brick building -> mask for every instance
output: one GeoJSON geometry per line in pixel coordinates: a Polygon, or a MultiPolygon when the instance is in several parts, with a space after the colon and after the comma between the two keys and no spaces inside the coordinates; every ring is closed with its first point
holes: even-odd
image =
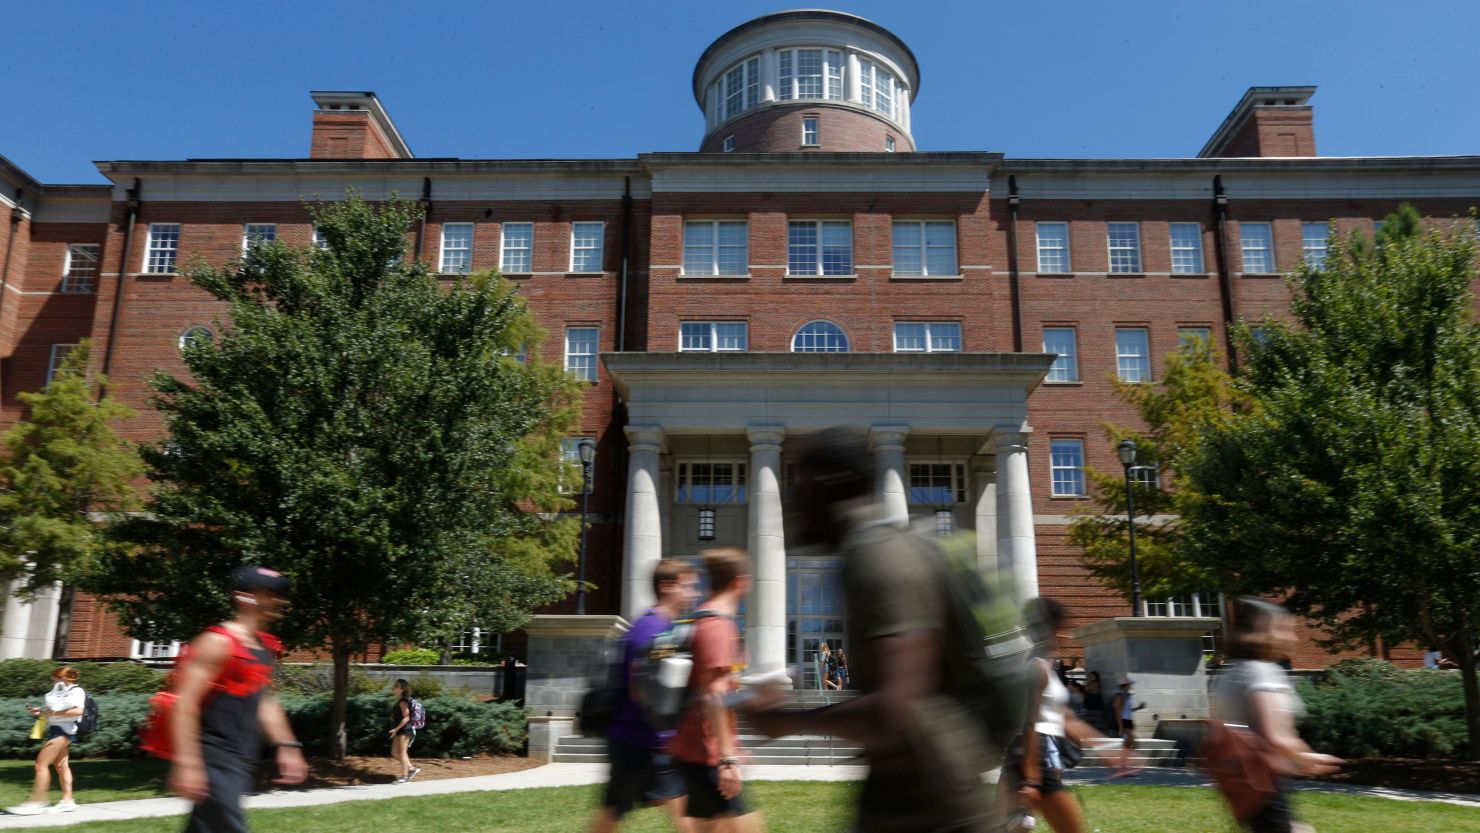
{"type": "MultiPolygon", "coordinates": [[[[1061,597],[1082,623],[1126,612],[1125,603],[1090,580],[1063,536],[1069,515],[1084,502],[1084,466],[1118,467],[1100,422],[1134,420],[1112,393],[1111,378],[1148,381],[1186,338],[1205,337],[1225,351],[1227,325],[1288,309],[1281,271],[1324,256],[1328,228],[1365,231],[1405,200],[1437,220],[1465,215],[1480,193],[1480,157],[1319,158],[1315,150],[1310,87],[1252,87],[1196,156],[1172,159],[1015,159],[991,152],[922,152],[910,126],[921,70],[910,48],[881,26],[845,13],[799,10],[764,16],[724,33],[699,58],[692,85],[707,128],[698,152],[647,153],[631,159],[506,161],[416,158],[373,92],[317,92],[307,158],[99,162],[106,185],[43,185],[0,156],[0,195],[11,220],[0,236],[0,420],[9,425],[22,416],[16,393],[42,388],[70,345],[91,337],[95,367],[111,376],[117,396],[144,414],[124,428],[131,440],[157,439],[161,421],[146,408],[145,376],[156,368],[181,373],[180,343],[213,334],[223,310],[177,272],[192,256],[224,264],[256,237],[309,246],[315,236],[301,202],[345,194],[421,199],[427,220],[407,236],[411,253],[450,275],[498,267],[518,284],[549,336],[538,348],[589,381],[581,429],[597,443],[588,574],[591,612],[638,612],[647,601],[646,572],[656,559],[730,543],[752,551],[758,586],[745,618],[756,666],[808,659],[822,638],[841,644],[843,615],[835,561],[788,546],[780,504],[795,439],[828,424],[852,424],[870,429],[881,468],[880,494],[893,511],[941,527],[976,530],[983,564],[1012,567],[1022,591],[1061,597]]],[[[173,646],[132,643],[88,597],[53,594],[28,605],[9,599],[3,621],[3,655],[166,656],[173,646]]],[[[1194,615],[1216,607],[1214,596],[1147,600],[1149,615],[1194,615]]],[[[1320,666],[1329,658],[1312,645],[1295,663],[1320,666]]]]}

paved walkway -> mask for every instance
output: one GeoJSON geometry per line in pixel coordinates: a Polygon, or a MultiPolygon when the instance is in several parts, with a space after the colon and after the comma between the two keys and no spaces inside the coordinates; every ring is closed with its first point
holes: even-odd
{"type": "MultiPolygon", "coordinates": [[[[309,807],[350,801],[381,800],[404,797],[598,784],[606,780],[606,764],[554,764],[505,774],[422,781],[404,785],[382,784],[324,789],[274,792],[246,798],[246,807],[253,809],[309,807]]],[[[174,797],[82,804],[75,813],[21,817],[0,814],[0,830],[67,826],[87,822],[178,816],[187,813],[187,803],[174,797]]],[[[1106,768],[1083,768],[1071,772],[1065,781],[1076,786],[1092,786],[1111,783],[1133,785],[1180,787],[1207,786],[1206,780],[1190,769],[1148,769],[1136,777],[1112,782],[1106,768]]],[[[861,766],[747,766],[747,779],[757,781],[849,781],[862,779],[867,769],[861,766]]],[[[1480,796],[1410,791],[1299,781],[1295,789],[1369,796],[1412,801],[1439,801],[1480,809],[1480,796]]]]}

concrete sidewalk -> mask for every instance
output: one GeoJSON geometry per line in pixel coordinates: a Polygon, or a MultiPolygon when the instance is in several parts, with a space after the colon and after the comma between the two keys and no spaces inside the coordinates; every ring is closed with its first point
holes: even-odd
{"type": "MultiPolygon", "coordinates": [[[[245,804],[250,809],[298,808],[348,802],[486,791],[496,791],[600,784],[607,778],[606,764],[555,764],[509,773],[398,784],[382,784],[298,791],[281,791],[247,797],[245,804]]],[[[0,830],[67,826],[87,822],[180,816],[189,811],[185,801],[169,797],[79,805],[77,812],[21,817],[0,814],[0,830]]],[[[1089,767],[1070,771],[1065,780],[1072,786],[1089,787],[1108,784],[1175,787],[1210,787],[1195,769],[1147,769],[1134,778],[1111,780],[1108,768],[1089,767]]],[[[1437,801],[1480,809],[1480,796],[1399,790],[1326,783],[1296,781],[1296,790],[1359,795],[1407,801],[1437,801]]],[[[862,766],[747,766],[747,781],[850,781],[862,779],[868,770],[862,766]]]]}

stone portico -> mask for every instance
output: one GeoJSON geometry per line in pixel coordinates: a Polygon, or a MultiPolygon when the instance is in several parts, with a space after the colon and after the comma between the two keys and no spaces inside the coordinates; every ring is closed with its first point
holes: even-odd
{"type": "Polygon", "coordinates": [[[846,613],[836,606],[830,576],[837,568],[822,555],[787,546],[782,500],[788,477],[788,443],[820,429],[841,425],[867,428],[878,460],[878,498],[902,524],[914,512],[948,512],[954,529],[975,530],[983,568],[1010,572],[1021,599],[1038,595],[1032,507],[1029,484],[1027,398],[1048,372],[1053,356],[1040,354],[958,353],[610,353],[601,356],[628,412],[629,465],[625,509],[622,615],[633,621],[654,601],[649,577],[654,564],[663,557],[689,558],[708,547],[731,545],[747,549],[753,559],[754,589],[743,616],[752,669],[765,672],[808,657],[801,633],[807,629],[829,639],[846,613]],[[705,480],[703,493],[714,521],[713,539],[699,542],[694,471],[731,478],[721,491],[705,480]],[[950,495],[921,505],[923,495],[950,495]],[[821,619],[797,622],[803,612],[821,619]]]}

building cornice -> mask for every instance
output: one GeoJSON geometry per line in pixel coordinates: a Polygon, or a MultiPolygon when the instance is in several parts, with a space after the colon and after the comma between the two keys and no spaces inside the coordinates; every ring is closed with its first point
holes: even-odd
{"type": "Polygon", "coordinates": [[[1171,173],[1186,172],[1209,173],[1267,171],[1271,172],[1430,171],[1480,171],[1480,155],[1456,156],[1332,157],[1188,158],[1074,159],[1060,159],[1002,158],[995,172],[1006,174],[1041,172],[1069,173],[1128,172],[1171,173]]]}
{"type": "Polygon", "coordinates": [[[634,159],[585,159],[473,160],[452,158],[420,159],[365,160],[253,159],[126,160],[95,162],[102,174],[138,175],[147,173],[212,174],[368,174],[495,173],[508,174],[531,173],[598,173],[629,174],[642,172],[642,165],[634,159]]]}

